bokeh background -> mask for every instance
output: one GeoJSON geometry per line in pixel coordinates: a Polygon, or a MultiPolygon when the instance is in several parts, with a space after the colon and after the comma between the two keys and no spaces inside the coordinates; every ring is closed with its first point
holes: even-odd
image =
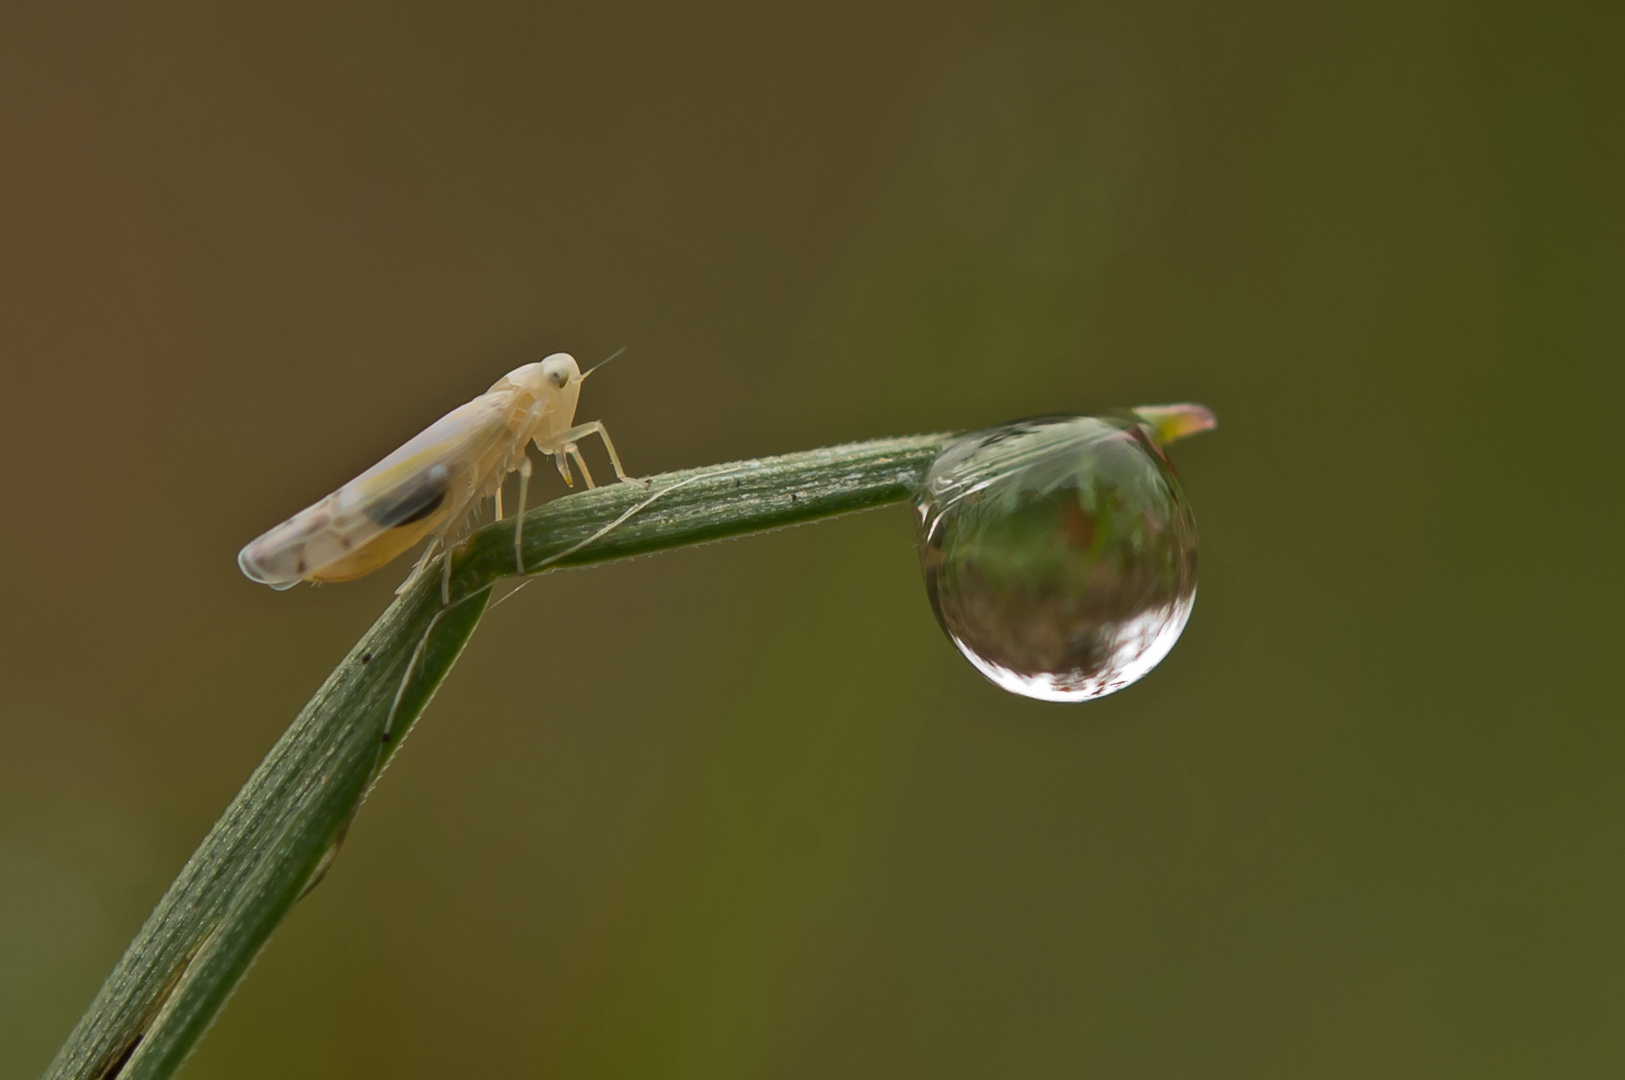
{"type": "Polygon", "coordinates": [[[238,575],[236,549],[517,365],[562,348],[590,361],[629,346],[582,398],[641,473],[865,438],[1173,399],[1208,403],[1223,426],[1174,450],[1203,532],[1202,592],[1183,642],[1141,685],[1086,707],[1006,697],[959,659],[927,609],[904,508],[543,580],[493,612],[357,823],[331,876],[287,921],[185,1071],[187,1077],[1616,1077],[1625,1066],[1625,737],[1618,703],[1621,347],[1625,345],[1625,7],[1600,3],[1240,3],[223,5],[159,2],[0,6],[0,801],[0,1077],[36,1076],[186,856],[296,710],[388,600],[407,564],[349,585],[273,594],[238,575]]]}

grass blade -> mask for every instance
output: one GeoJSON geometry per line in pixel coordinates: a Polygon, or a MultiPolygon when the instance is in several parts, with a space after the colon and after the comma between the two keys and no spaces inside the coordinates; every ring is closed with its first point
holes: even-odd
{"type": "MultiPolygon", "coordinates": [[[[202,1036],[281,919],[321,874],[362,800],[457,658],[486,608],[493,583],[517,572],[511,521],[479,529],[454,559],[449,605],[442,605],[439,564],[393,602],[321,686],[235,797],[148,918],[47,1070],[49,1080],[158,1080],[173,1073],[202,1036]],[[393,706],[394,739],[379,739],[393,706]]],[[[647,488],[623,483],[554,500],[524,516],[522,554],[527,572],[612,560],[777,528],[904,500],[910,497],[947,436],[931,435],[873,441],[656,476],[647,488]]]]}

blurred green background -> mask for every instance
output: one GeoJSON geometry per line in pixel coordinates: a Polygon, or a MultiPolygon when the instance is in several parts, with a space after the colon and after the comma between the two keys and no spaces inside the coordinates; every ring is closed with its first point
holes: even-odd
{"type": "Polygon", "coordinates": [[[187,1077],[1124,1077],[1615,1076],[1625,1069],[1625,740],[1617,704],[1620,354],[1625,343],[1625,9],[1618,4],[1268,3],[453,5],[160,3],[0,8],[0,565],[0,1077],[37,1075],[176,870],[295,711],[387,601],[407,562],[359,583],[275,595],[238,575],[236,549],[519,364],[563,348],[587,361],[630,348],[585,390],[581,417],[605,419],[632,471],[644,473],[862,438],[1179,399],[1213,406],[1222,428],[1173,451],[1203,530],[1202,592],[1183,642],[1141,685],[1090,706],[1050,706],[1002,695],[959,659],[928,611],[903,508],[544,580],[493,612],[356,825],[332,875],[287,921],[185,1071],[187,1077]]]}

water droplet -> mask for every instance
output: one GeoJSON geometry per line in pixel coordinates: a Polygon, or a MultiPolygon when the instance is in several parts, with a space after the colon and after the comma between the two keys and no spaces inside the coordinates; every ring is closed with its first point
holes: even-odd
{"type": "Polygon", "coordinates": [[[1048,701],[1083,701],[1109,694],[1139,680],[1167,655],[1188,621],[1195,597],[1197,535],[1192,511],[1162,448],[1167,441],[1215,426],[1212,414],[1198,405],[1143,407],[1122,418],[1040,417],[967,434],[951,442],[929,468],[917,505],[921,563],[932,608],[948,636],[978,670],[1005,690],[1048,701]]]}

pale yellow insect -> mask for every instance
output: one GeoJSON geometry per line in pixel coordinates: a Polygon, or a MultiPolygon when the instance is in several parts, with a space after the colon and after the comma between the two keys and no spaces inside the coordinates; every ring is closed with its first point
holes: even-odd
{"type": "MultiPolygon", "coordinates": [[[[301,582],[350,581],[381,567],[424,538],[433,536],[407,581],[415,579],[438,545],[445,545],[450,532],[465,523],[481,499],[495,497],[495,517],[502,518],[501,485],[514,470],[521,474],[521,516],[530,474],[527,442],[553,457],[566,482],[573,482],[568,461],[573,458],[590,488],[594,483],[576,443],[591,433],[601,437],[617,478],[629,480],[601,422],[572,425],[584,375],[571,355],[558,353],[511,371],[480,396],[449,413],[346,485],[250,542],[238,555],[239,566],[248,578],[283,590],[301,582]]],[[[515,552],[518,559],[521,525],[515,521],[515,552]]]]}

